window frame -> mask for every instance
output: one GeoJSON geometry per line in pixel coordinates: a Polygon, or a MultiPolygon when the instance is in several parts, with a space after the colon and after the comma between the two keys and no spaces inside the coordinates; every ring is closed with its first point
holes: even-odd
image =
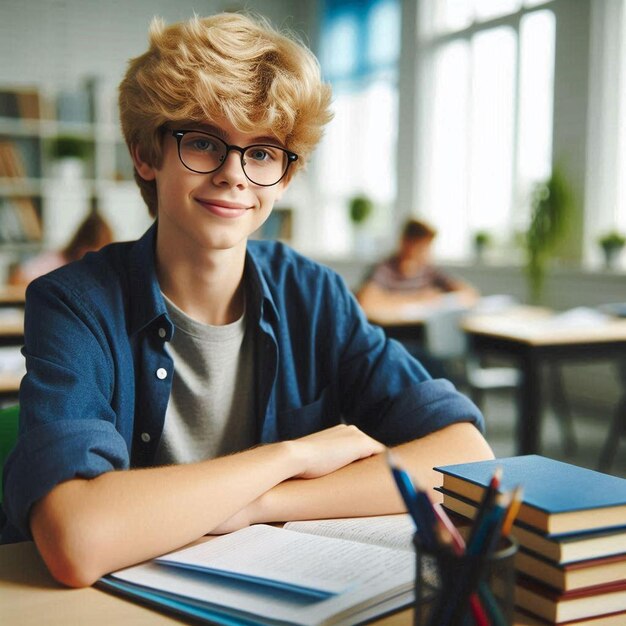
{"type": "MultiPolygon", "coordinates": [[[[412,71],[414,79],[413,95],[427,92],[427,85],[432,79],[429,73],[433,71],[432,59],[436,51],[446,45],[459,41],[470,47],[475,36],[497,28],[506,27],[513,29],[516,36],[516,57],[514,77],[514,91],[512,116],[513,132],[511,149],[510,178],[512,182],[510,192],[510,205],[513,211],[520,194],[518,163],[520,144],[519,124],[520,120],[521,44],[522,23],[527,16],[548,10],[552,12],[557,20],[555,6],[559,0],[551,0],[530,6],[521,5],[514,13],[480,21],[476,20],[465,27],[453,31],[429,34],[424,21],[430,17],[418,9],[411,10],[412,0],[404,0],[405,19],[411,20],[415,25],[409,38],[403,47],[402,55],[412,62],[400,71],[412,71]]],[[[429,147],[424,145],[421,134],[426,122],[428,105],[422,102],[411,108],[407,103],[406,89],[405,96],[401,95],[400,106],[403,110],[403,118],[416,129],[413,138],[414,146],[410,149],[405,141],[398,158],[398,164],[408,157],[414,165],[411,169],[410,182],[406,181],[407,169],[399,170],[397,220],[401,221],[414,214],[418,214],[434,221],[428,211],[422,191],[426,184],[424,178],[428,171],[424,164],[429,158],[429,147]]],[[[458,260],[467,259],[471,255],[470,233],[458,260]]],[[[515,219],[515,227],[524,226],[529,216],[521,216],[515,219]]],[[[552,120],[552,133],[554,136],[554,120],[552,120]]],[[[553,88],[556,89],[556,75],[553,88]]],[[[469,160],[466,165],[471,168],[469,160]]]]}

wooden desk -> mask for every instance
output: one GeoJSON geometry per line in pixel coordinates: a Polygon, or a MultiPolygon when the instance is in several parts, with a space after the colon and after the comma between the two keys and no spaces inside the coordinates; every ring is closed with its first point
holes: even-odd
{"type": "MultiPolygon", "coordinates": [[[[0,348],[9,347],[22,346],[24,341],[24,314],[23,309],[13,308],[2,308],[0,305],[0,348]]],[[[17,400],[18,396],[19,387],[22,375],[11,371],[0,371],[0,399],[5,400],[17,400]]]]}
{"type": "Polygon", "coordinates": [[[497,353],[512,357],[517,361],[522,373],[517,421],[517,454],[531,454],[540,452],[541,409],[542,389],[541,371],[544,364],[568,361],[598,359],[621,359],[626,353],[626,320],[620,319],[611,320],[604,323],[575,325],[564,322],[560,325],[556,322],[561,319],[548,310],[529,307],[518,307],[507,314],[493,315],[469,315],[461,325],[468,336],[471,349],[479,354],[497,353]]]}
{"type": "MultiPolygon", "coordinates": [[[[32,542],[0,546],[0,614],[3,624],[25,626],[57,626],[78,625],[155,626],[181,624],[197,624],[198,622],[169,615],[95,588],[79,589],[68,589],[55,582],[47,571],[32,542]]],[[[413,626],[413,610],[405,610],[374,622],[380,626],[413,626]]],[[[530,623],[523,618],[518,618],[515,626],[526,626],[530,623]]]]}
{"type": "MultiPolygon", "coordinates": [[[[0,348],[22,346],[24,341],[24,313],[23,309],[15,308],[3,308],[0,304],[0,348]]],[[[0,371],[0,400],[6,400],[17,401],[20,382],[23,374],[17,374],[11,371],[0,371]]]]}
{"type": "Polygon", "coordinates": [[[113,596],[93,588],[76,590],[64,588],[53,580],[39,556],[32,542],[0,546],[0,612],[2,624],[26,626],[45,624],[49,626],[86,625],[111,625],[154,626],[180,624],[184,622],[113,596]]]}
{"type": "Polygon", "coordinates": [[[0,308],[0,346],[18,346],[23,344],[24,336],[24,313],[22,309],[16,308],[6,309],[0,308]]]}
{"type": "Polygon", "coordinates": [[[409,303],[397,307],[382,309],[375,311],[368,311],[367,316],[369,321],[382,327],[388,336],[401,341],[417,342],[423,345],[427,342],[427,328],[429,320],[440,320],[443,315],[447,319],[459,317],[471,308],[463,299],[454,293],[449,293],[434,301],[409,303]]]}
{"type": "Polygon", "coordinates": [[[10,373],[0,372],[0,399],[9,400],[17,400],[19,391],[19,387],[23,376],[10,373]]]}
{"type": "Polygon", "coordinates": [[[412,305],[392,314],[383,312],[368,315],[368,320],[372,323],[380,326],[384,329],[387,336],[402,342],[418,342],[423,345],[424,339],[424,328],[425,322],[429,314],[432,314],[434,307],[423,305],[412,305]]]}
{"type": "Polygon", "coordinates": [[[21,286],[16,286],[6,285],[0,288],[0,307],[12,306],[24,306],[25,300],[25,287],[21,286]]]}

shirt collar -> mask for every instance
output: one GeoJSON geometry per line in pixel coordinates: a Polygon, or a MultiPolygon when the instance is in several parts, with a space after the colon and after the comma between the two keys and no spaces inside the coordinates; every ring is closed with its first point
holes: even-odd
{"type": "Polygon", "coordinates": [[[156,274],[155,259],[155,252],[157,225],[156,221],[142,237],[134,243],[130,255],[130,320],[129,331],[132,335],[142,330],[157,320],[162,320],[166,334],[164,338],[170,340],[173,332],[173,325],[169,319],[156,274]]]}
{"type": "Polygon", "coordinates": [[[261,268],[260,260],[257,256],[257,251],[254,245],[248,245],[246,253],[246,261],[244,273],[245,278],[249,295],[248,302],[250,306],[250,310],[261,323],[263,326],[263,320],[268,320],[268,314],[273,315],[277,321],[280,319],[277,307],[271,290],[261,268]]]}

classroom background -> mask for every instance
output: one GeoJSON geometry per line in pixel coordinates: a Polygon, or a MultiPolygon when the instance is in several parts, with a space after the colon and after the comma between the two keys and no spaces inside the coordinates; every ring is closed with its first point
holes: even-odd
{"type": "MultiPolygon", "coordinates": [[[[132,177],[132,167],[118,125],[116,90],[129,58],[145,50],[147,25],[155,14],[170,22],[225,10],[249,9],[300,35],[319,57],[324,77],[333,84],[335,117],[306,172],[298,175],[258,237],[278,238],[340,272],[355,291],[372,265],[394,249],[400,228],[408,217],[424,218],[438,230],[434,251],[438,267],[476,287],[491,303],[545,306],[558,315],[554,324],[593,327],[604,323],[606,312],[624,314],[626,298],[626,255],[620,253],[626,239],[626,0],[224,0],[28,0],[0,0],[0,282],[5,284],[13,267],[43,251],[61,249],[79,223],[94,209],[106,218],[117,240],[138,238],[151,222],[132,177]],[[554,227],[541,241],[533,227],[533,216],[543,208],[554,227]],[[529,242],[539,247],[540,283],[528,276],[529,242]],[[366,211],[351,211],[355,198],[366,198],[366,211]]],[[[541,431],[536,434],[543,454],[595,469],[611,440],[618,444],[606,469],[626,477],[626,403],[620,412],[626,374],[620,355],[626,336],[602,340],[600,349],[570,356],[564,349],[557,363],[543,363],[538,374],[542,384],[541,431]]],[[[478,364],[494,376],[480,400],[487,422],[487,437],[499,457],[519,452],[521,403],[517,356],[502,353],[478,364]]],[[[457,324],[455,346],[444,346],[442,355],[466,373],[477,357],[457,324]]],[[[1,340],[0,374],[19,367],[14,330],[1,340]]],[[[7,297],[0,325],[11,326],[12,299],[7,297]]],[[[3,394],[5,404],[13,400],[10,390],[3,394]]],[[[423,319],[414,330],[423,333],[423,319]]]]}

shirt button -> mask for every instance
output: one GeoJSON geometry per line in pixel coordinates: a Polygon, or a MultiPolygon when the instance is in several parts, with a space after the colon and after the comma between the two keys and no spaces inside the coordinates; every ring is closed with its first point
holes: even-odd
{"type": "Polygon", "coordinates": [[[150,434],[145,432],[141,434],[141,440],[145,443],[149,443],[151,439],[150,434]]]}
{"type": "Polygon", "coordinates": [[[158,334],[160,338],[165,338],[166,334],[166,330],[163,328],[159,328],[158,330],[158,334]]]}
{"type": "Polygon", "coordinates": [[[162,368],[158,368],[156,372],[156,376],[161,380],[163,380],[167,377],[167,373],[166,369],[162,368]]]}

